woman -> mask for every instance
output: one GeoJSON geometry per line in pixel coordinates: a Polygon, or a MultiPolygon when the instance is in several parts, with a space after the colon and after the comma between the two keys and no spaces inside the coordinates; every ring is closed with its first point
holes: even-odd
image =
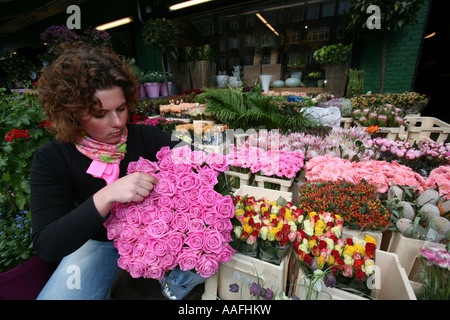
{"type": "Polygon", "coordinates": [[[173,147],[180,142],[169,134],[151,126],[128,124],[128,112],[137,106],[136,80],[133,71],[111,50],[83,46],[65,50],[51,66],[43,70],[38,86],[40,101],[52,125],[56,138],[36,151],[31,172],[31,204],[34,245],[39,255],[47,261],[62,261],[37,299],[103,299],[108,297],[110,287],[118,271],[117,263],[118,253],[112,242],[107,240],[104,223],[114,202],[142,201],[151,191],[157,182],[156,177],[138,172],[127,175],[127,165],[142,157],[156,162],[156,153],[163,146],[173,147]]]}

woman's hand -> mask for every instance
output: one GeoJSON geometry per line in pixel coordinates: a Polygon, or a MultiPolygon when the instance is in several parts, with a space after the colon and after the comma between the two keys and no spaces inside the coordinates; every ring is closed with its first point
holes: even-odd
{"type": "Polygon", "coordinates": [[[141,202],[144,198],[148,196],[150,192],[159,181],[153,176],[142,172],[135,172],[119,179],[103,188],[94,194],[93,200],[96,207],[100,214],[104,217],[108,214],[112,206],[116,202],[124,203],[131,202],[141,202]]]}

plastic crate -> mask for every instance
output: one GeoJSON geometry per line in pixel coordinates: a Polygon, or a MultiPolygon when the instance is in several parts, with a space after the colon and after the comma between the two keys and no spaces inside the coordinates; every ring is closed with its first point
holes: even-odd
{"type": "MultiPolygon", "coordinates": [[[[416,300],[416,296],[405,271],[400,264],[398,257],[396,254],[383,251],[377,249],[375,265],[377,266],[373,278],[368,280],[368,284],[373,286],[371,298],[379,300],[416,300]]],[[[317,296],[319,300],[363,300],[370,299],[335,288],[331,288],[325,287],[322,292],[317,296]]],[[[301,286],[295,286],[296,290],[294,293],[300,298],[305,298],[305,289],[301,286]]]]}
{"type": "Polygon", "coordinates": [[[292,201],[292,193],[290,192],[274,190],[262,188],[251,186],[242,186],[233,194],[243,196],[247,195],[256,197],[254,198],[256,199],[260,199],[264,198],[265,200],[274,201],[278,200],[279,197],[283,197],[287,202],[292,201]]]}
{"type": "Polygon", "coordinates": [[[450,125],[445,122],[433,117],[407,116],[405,119],[407,137],[407,141],[412,144],[416,141],[424,140],[433,141],[438,143],[446,141],[450,132],[450,125]]]}
{"type": "Polygon", "coordinates": [[[255,175],[255,181],[260,188],[265,188],[264,185],[265,182],[278,185],[280,186],[280,191],[289,191],[289,190],[293,183],[294,179],[287,180],[283,179],[276,178],[264,176],[262,175],[255,175]]]}
{"type": "Polygon", "coordinates": [[[270,288],[275,294],[286,290],[288,268],[290,252],[284,257],[280,265],[277,265],[238,253],[235,253],[230,261],[220,264],[218,271],[212,276],[205,281],[205,289],[201,300],[214,300],[218,298],[222,300],[248,300],[252,299],[249,288],[252,283],[255,282],[266,288],[270,288]],[[238,283],[241,290],[237,293],[230,292],[230,285],[234,283],[238,283]]]}
{"type": "Polygon", "coordinates": [[[252,173],[251,172],[243,173],[230,170],[226,170],[224,173],[228,180],[228,178],[231,178],[238,179],[239,183],[239,187],[236,188],[235,188],[231,186],[231,189],[234,191],[238,189],[238,188],[242,186],[250,185],[250,181],[252,176],[252,173]]]}

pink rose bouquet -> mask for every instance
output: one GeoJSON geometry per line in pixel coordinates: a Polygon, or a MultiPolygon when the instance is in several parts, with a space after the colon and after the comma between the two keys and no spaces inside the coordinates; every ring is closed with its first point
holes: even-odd
{"type": "Polygon", "coordinates": [[[111,211],[110,217],[104,224],[107,229],[108,238],[113,241],[120,255],[118,262],[119,267],[129,272],[134,279],[140,277],[158,279],[162,279],[166,272],[178,266],[182,271],[195,270],[200,276],[207,278],[216,272],[220,263],[229,262],[235,250],[230,247],[232,225],[230,219],[234,217],[235,212],[233,200],[230,195],[223,195],[214,189],[224,186],[221,174],[227,167],[224,156],[216,154],[207,154],[202,151],[193,151],[186,146],[172,149],[164,146],[156,155],[158,162],[152,162],[141,157],[138,161],[129,164],[128,174],[138,171],[147,173],[156,177],[159,181],[150,194],[141,203],[116,203],[111,211]]]}

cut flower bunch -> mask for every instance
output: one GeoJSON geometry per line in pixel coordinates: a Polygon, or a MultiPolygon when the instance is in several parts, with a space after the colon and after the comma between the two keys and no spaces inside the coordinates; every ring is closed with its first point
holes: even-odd
{"type": "MultiPolygon", "coordinates": [[[[233,197],[233,202],[235,206],[235,216],[239,222],[234,223],[232,237],[234,241],[233,247],[240,252],[245,254],[248,253],[256,257],[258,253],[257,248],[258,244],[268,251],[273,251],[269,248],[277,248],[281,249],[286,248],[295,238],[297,229],[298,219],[302,219],[303,211],[281,197],[276,201],[268,201],[263,198],[257,199],[252,196],[241,196],[237,195],[233,197]],[[250,245],[251,251],[246,250],[250,245]]],[[[280,253],[279,259],[265,259],[266,261],[279,260],[284,253],[280,253]]]]}
{"type": "Polygon", "coordinates": [[[315,211],[325,211],[340,216],[346,226],[355,226],[359,229],[381,230],[388,227],[390,222],[390,216],[388,211],[377,196],[377,186],[363,181],[354,184],[346,181],[338,181],[330,182],[312,181],[304,184],[299,190],[299,207],[306,212],[315,211]]]}
{"type": "Polygon", "coordinates": [[[427,300],[450,300],[450,294],[449,275],[450,271],[450,254],[448,251],[440,250],[436,247],[432,247],[428,249],[419,249],[419,255],[424,265],[422,274],[423,280],[422,295],[422,299],[427,300]]]}
{"type": "Polygon", "coordinates": [[[364,292],[366,288],[364,281],[375,272],[375,258],[376,242],[372,237],[367,235],[364,239],[352,238],[342,239],[343,219],[338,215],[324,211],[316,212],[311,210],[306,216],[299,228],[296,239],[293,244],[293,248],[297,255],[299,260],[300,266],[306,275],[317,274],[317,271],[326,272],[324,285],[331,287],[338,286],[342,288],[349,287],[357,289],[364,292]]]}
{"type": "Polygon", "coordinates": [[[164,147],[157,152],[157,163],[141,158],[136,162],[129,163],[128,173],[139,171],[154,175],[159,181],[149,196],[140,203],[116,203],[109,218],[105,223],[109,239],[114,241],[120,255],[118,266],[128,271],[133,278],[140,277],[158,279],[162,279],[167,271],[179,266],[181,270],[194,270],[201,276],[206,278],[214,274],[218,269],[219,264],[230,260],[234,251],[230,246],[232,225],[230,219],[234,217],[235,212],[233,200],[228,193],[222,172],[227,169],[224,156],[216,154],[207,154],[202,151],[193,151],[186,146],[171,149],[164,147]]]}

